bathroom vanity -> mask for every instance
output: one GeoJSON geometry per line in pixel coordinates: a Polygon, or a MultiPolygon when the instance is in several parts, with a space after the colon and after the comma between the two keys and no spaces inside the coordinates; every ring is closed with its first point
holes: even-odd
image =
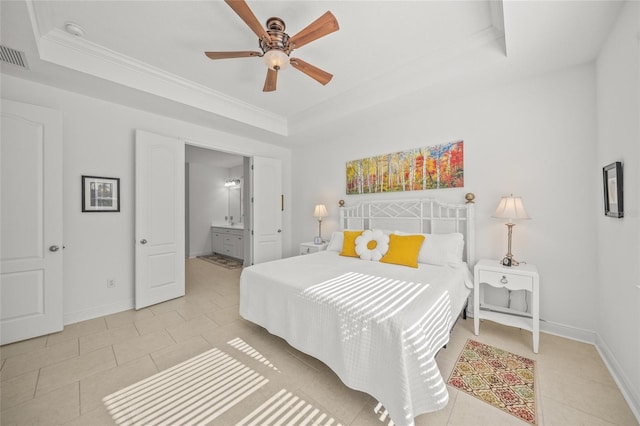
{"type": "Polygon", "coordinates": [[[223,255],[239,259],[244,259],[244,226],[241,224],[235,224],[233,225],[212,225],[211,230],[212,246],[213,252],[223,255]]]}

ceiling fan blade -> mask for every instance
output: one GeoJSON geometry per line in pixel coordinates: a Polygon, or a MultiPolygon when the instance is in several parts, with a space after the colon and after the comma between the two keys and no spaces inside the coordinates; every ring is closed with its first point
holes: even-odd
{"type": "Polygon", "coordinates": [[[270,68],[267,70],[267,74],[263,90],[264,92],[268,92],[275,91],[276,89],[277,78],[278,72],[270,68]]]}
{"type": "Polygon", "coordinates": [[[236,13],[250,28],[258,37],[260,39],[265,39],[266,41],[270,41],[270,38],[264,27],[262,25],[258,20],[244,0],[224,0],[236,13]]]}
{"type": "Polygon", "coordinates": [[[290,38],[290,43],[293,47],[295,49],[299,48],[317,39],[339,30],[339,26],[336,18],[329,10],[327,12],[296,34],[290,38]]]}
{"type": "Polygon", "coordinates": [[[206,56],[213,60],[220,59],[234,58],[251,57],[258,57],[262,56],[262,52],[252,51],[228,51],[226,52],[204,52],[206,56]]]}
{"type": "Polygon", "coordinates": [[[297,58],[291,58],[290,63],[293,67],[309,76],[317,81],[323,85],[326,85],[332,79],[333,75],[310,64],[297,58]]]}

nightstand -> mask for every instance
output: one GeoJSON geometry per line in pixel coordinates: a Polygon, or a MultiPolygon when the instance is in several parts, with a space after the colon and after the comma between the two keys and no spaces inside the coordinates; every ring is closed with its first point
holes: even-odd
{"type": "Polygon", "coordinates": [[[320,244],[316,244],[312,242],[304,242],[306,243],[301,243],[299,247],[299,253],[300,255],[304,255],[321,251],[326,250],[327,246],[328,246],[328,242],[327,242],[320,244]]]}
{"type": "Polygon", "coordinates": [[[486,319],[503,324],[533,331],[533,352],[538,354],[539,336],[539,275],[536,266],[522,263],[518,266],[510,267],[503,267],[498,260],[482,259],[474,266],[474,327],[475,335],[479,335],[479,325],[480,319],[486,319]],[[484,304],[484,292],[480,291],[480,283],[490,285],[497,288],[505,288],[509,290],[525,290],[531,292],[531,313],[508,308],[484,304]]]}

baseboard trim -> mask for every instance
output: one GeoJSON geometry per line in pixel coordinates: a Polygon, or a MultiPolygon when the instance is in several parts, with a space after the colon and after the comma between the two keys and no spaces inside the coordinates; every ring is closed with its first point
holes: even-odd
{"type": "Polygon", "coordinates": [[[596,335],[597,339],[596,340],[595,346],[605,364],[638,422],[640,424],[640,396],[633,388],[632,383],[624,372],[614,355],[604,341],[599,335],[596,335]]]}
{"type": "Polygon", "coordinates": [[[549,321],[541,320],[540,323],[540,331],[543,332],[561,337],[567,338],[578,341],[591,344],[595,344],[596,340],[596,332],[579,328],[549,321]]]}
{"type": "MultiPolygon", "coordinates": [[[[545,333],[586,343],[595,344],[596,340],[596,332],[579,328],[558,323],[548,321],[541,319],[540,322],[540,331],[545,333]]],[[[467,308],[467,315],[469,318],[473,318],[473,307],[470,302],[467,308]]]]}
{"type": "Polygon", "coordinates": [[[127,300],[105,305],[103,305],[88,309],[71,313],[64,314],[63,319],[63,324],[67,325],[108,315],[132,309],[134,308],[134,303],[133,299],[127,300]]]}

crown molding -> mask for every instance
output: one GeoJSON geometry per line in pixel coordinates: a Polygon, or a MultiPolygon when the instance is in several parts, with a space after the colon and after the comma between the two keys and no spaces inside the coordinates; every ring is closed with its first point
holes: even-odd
{"type": "Polygon", "coordinates": [[[60,29],[54,29],[45,34],[41,34],[38,24],[38,18],[31,0],[26,0],[40,59],[52,63],[154,95],[192,107],[282,136],[288,136],[288,122],[286,118],[231,97],[205,86],[167,72],[161,69],[82,38],[73,36],[60,29]]]}

